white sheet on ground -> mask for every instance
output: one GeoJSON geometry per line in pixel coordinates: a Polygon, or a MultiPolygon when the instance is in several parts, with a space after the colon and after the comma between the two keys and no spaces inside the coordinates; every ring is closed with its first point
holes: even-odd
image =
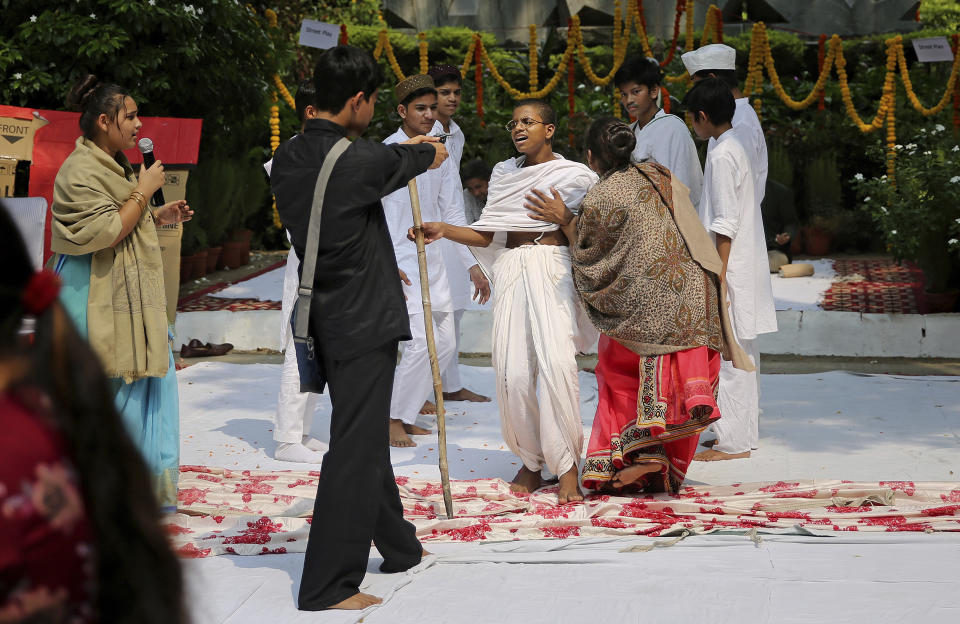
{"type": "Polygon", "coordinates": [[[221,298],[254,299],[262,301],[281,301],[282,297],[285,267],[280,267],[244,281],[233,284],[222,290],[211,293],[210,296],[221,298]]]}
{"type": "Polygon", "coordinates": [[[771,274],[771,280],[776,310],[793,310],[797,311],[822,309],[823,296],[836,278],[836,273],[833,267],[834,261],[830,259],[818,259],[814,260],[795,260],[801,262],[812,264],[815,272],[813,276],[807,277],[783,278],[776,274],[771,274]]]}

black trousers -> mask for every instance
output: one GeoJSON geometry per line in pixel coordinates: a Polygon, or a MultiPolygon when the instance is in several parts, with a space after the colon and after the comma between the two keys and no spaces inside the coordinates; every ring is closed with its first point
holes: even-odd
{"type": "Polygon", "coordinates": [[[404,519],[389,453],[389,412],[398,341],[392,340],[378,348],[349,360],[334,360],[324,357],[324,364],[332,405],[329,449],[323,459],[299,594],[299,609],[313,611],[325,609],[357,593],[367,567],[371,540],[385,559],[380,569],[385,572],[400,572],[420,563],[422,550],[413,525],[404,519]]]}

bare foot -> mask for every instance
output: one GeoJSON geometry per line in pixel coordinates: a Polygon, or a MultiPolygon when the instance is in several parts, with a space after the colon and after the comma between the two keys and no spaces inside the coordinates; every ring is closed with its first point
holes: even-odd
{"type": "Polygon", "coordinates": [[[486,396],[478,394],[465,388],[462,388],[454,392],[444,392],[443,395],[444,399],[448,401],[459,401],[482,402],[490,402],[490,398],[486,396]]]}
{"type": "Polygon", "coordinates": [[[713,439],[711,440],[706,440],[700,443],[700,445],[707,448],[711,448],[717,444],[718,440],[717,439],[713,439]]]}
{"type": "Polygon", "coordinates": [[[698,461],[717,461],[730,460],[744,458],[748,458],[752,455],[750,451],[732,454],[710,449],[712,450],[701,451],[694,456],[693,460],[698,461]]]}
{"type": "Polygon", "coordinates": [[[433,432],[429,429],[423,428],[415,425],[403,423],[403,428],[406,433],[410,435],[429,435],[433,432]]]}
{"type": "Polygon", "coordinates": [[[561,505],[574,502],[583,501],[583,494],[579,487],[579,478],[578,469],[576,465],[559,477],[558,504],[561,505]]]}
{"type": "Polygon", "coordinates": [[[534,472],[523,466],[518,472],[513,480],[510,484],[510,491],[522,493],[531,493],[542,487],[543,481],[539,472],[534,472]]]}
{"type": "Polygon", "coordinates": [[[617,472],[614,476],[611,482],[614,487],[621,488],[634,483],[647,474],[660,471],[660,464],[653,462],[642,462],[637,464],[628,466],[617,472]]]}
{"type": "Polygon", "coordinates": [[[437,413],[436,405],[431,401],[427,400],[421,408],[419,413],[422,414],[432,415],[437,413]]]}
{"type": "Polygon", "coordinates": [[[398,419],[390,419],[389,433],[390,439],[390,446],[395,447],[415,447],[416,443],[410,438],[405,429],[404,423],[398,419]]]}
{"type": "Polygon", "coordinates": [[[329,609],[354,610],[362,610],[374,605],[382,603],[382,599],[372,595],[358,592],[344,600],[329,607],[329,609]]]}

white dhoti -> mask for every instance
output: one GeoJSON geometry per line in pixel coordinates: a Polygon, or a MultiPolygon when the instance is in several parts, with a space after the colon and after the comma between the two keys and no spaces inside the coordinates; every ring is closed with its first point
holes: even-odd
{"type": "Polygon", "coordinates": [[[757,339],[744,339],[737,337],[738,342],[758,369],[750,372],[734,368],[731,362],[723,360],[719,377],[718,406],[722,417],[713,423],[713,428],[717,436],[717,442],[713,449],[724,453],[735,454],[749,451],[758,447],[759,400],[759,348],[757,339]]]}
{"type": "Polygon", "coordinates": [[[507,444],[530,471],[539,472],[544,464],[553,474],[560,475],[577,465],[583,446],[584,439],[579,407],[578,367],[575,357],[578,346],[577,301],[572,276],[569,252],[566,247],[533,245],[525,245],[503,252],[493,266],[494,281],[492,362],[495,373],[503,436],[507,444]]]}
{"type": "Polygon", "coordinates": [[[303,436],[309,435],[313,416],[317,403],[317,396],[311,393],[303,393],[299,391],[300,381],[290,320],[299,284],[299,260],[292,247],[288,253],[284,278],[281,311],[282,320],[281,331],[281,342],[284,346],[284,358],[281,370],[281,378],[273,437],[275,441],[283,443],[301,443],[303,436]]]}
{"type": "MultiPolygon", "coordinates": [[[[396,369],[391,399],[390,418],[400,420],[408,424],[414,424],[425,401],[433,395],[433,380],[427,345],[423,313],[409,314],[412,339],[404,344],[401,360],[396,369]]],[[[456,342],[454,334],[454,321],[452,312],[433,312],[433,329],[440,371],[448,366],[456,351],[456,342]]]]}

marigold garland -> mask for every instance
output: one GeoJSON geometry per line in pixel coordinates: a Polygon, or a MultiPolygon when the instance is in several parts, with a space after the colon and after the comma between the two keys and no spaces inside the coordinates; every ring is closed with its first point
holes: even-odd
{"type": "Polygon", "coordinates": [[[672,41],[669,48],[667,57],[660,63],[661,67],[665,67],[673,60],[679,39],[680,21],[686,6],[685,0],[677,0],[675,17],[674,22],[674,28],[672,41]]]}
{"type": "Polygon", "coordinates": [[[687,0],[686,5],[686,32],[685,51],[692,51],[694,48],[694,9],[695,5],[694,0],[687,0]]]}
{"type": "Polygon", "coordinates": [[[474,35],[474,50],[475,76],[476,108],[481,127],[485,127],[483,103],[483,90],[482,67],[482,42],[479,35],[474,35]]]}
{"type": "Polygon", "coordinates": [[[661,85],[660,90],[662,103],[662,107],[665,113],[669,114],[671,111],[671,107],[670,94],[668,90],[665,85],[661,85]]]}
{"type": "Polygon", "coordinates": [[[348,36],[347,27],[345,23],[340,25],[339,45],[348,45],[348,36]]]}
{"type": "MultiPolygon", "coordinates": [[[[296,110],[295,100],[279,76],[275,74],[273,77],[273,81],[283,99],[292,109],[296,110]]],[[[276,96],[276,91],[273,95],[276,96]]]]}
{"type": "Polygon", "coordinates": [[[567,77],[568,83],[568,92],[567,96],[568,104],[568,141],[571,148],[574,147],[573,121],[575,113],[575,63],[572,57],[568,60],[568,73],[567,77]]]}
{"type": "Polygon", "coordinates": [[[429,68],[428,59],[428,44],[426,38],[426,33],[420,32],[418,35],[419,42],[418,46],[419,50],[419,74],[426,74],[429,68]]]}
{"type": "MultiPolygon", "coordinates": [[[[280,127],[278,99],[277,92],[272,90],[271,95],[271,100],[273,103],[270,108],[269,123],[271,133],[270,138],[270,145],[272,155],[277,150],[280,144],[280,127]]],[[[275,197],[274,196],[272,207],[272,219],[274,224],[278,229],[283,227],[277,210],[275,197]]]]}
{"type": "MultiPolygon", "coordinates": [[[[827,38],[825,34],[820,34],[818,42],[818,70],[822,75],[825,59],[825,46],[827,38]]],[[[818,111],[825,111],[825,91],[821,89],[818,96],[818,111]]]]}
{"type": "MultiPolygon", "coordinates": [[[[953,115],[952,119],[953,130],[955,137],[960,131],[960,82],[954,86],[953,99],[953,115]]],[[[960,47],[960,34],[953,34],[951,37],[951,45],[953,53],[956,59],[957,52],[960,47]]]]}

